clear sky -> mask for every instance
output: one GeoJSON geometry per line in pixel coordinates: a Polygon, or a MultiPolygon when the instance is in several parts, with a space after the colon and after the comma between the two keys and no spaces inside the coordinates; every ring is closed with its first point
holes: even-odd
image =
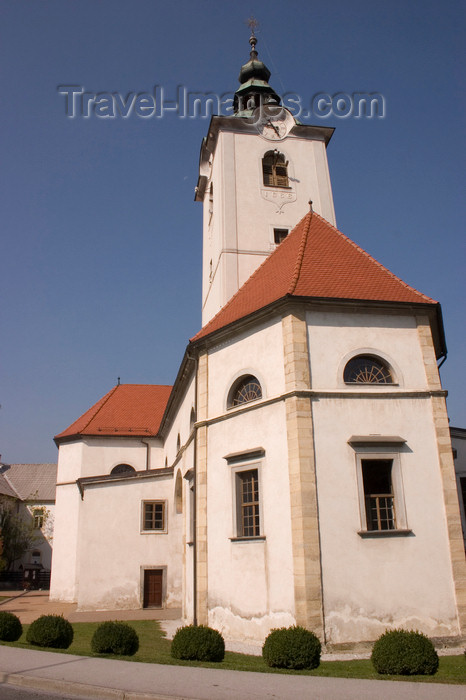
{"type": "Polygon", "coordinates": [[[1,115],[1,300],[0,451],[4,462],[54,461],[58,454],[52,436],[65,428],[117,383],[173,383],[187,342],[201,326],[201,205],[193,201],[201,139],[207,132],[208,119],[182,118],[174,112],[151,118],[66,117],[65,99],[56,86],[74,84],[91,93],[153,93],[155,85],[163,87],[167,99],[175,99],[178,84],[193,92],[234,92],[239,71],[249,54],[247,18],[253,13],[259,21],[258,52],[273,74],[269,83],[281,94],[292,91],[309,104],[316,93],[378,92],[385,98],[386,116],[382,119],[319,117],[304,122],[337,127],[328,151],[338,227],[406,282],[441,302],[449,354],[441,370],[452,424],[466,428],[464,222],[464,100],[460,81],[464,73],[465,11],[463,3],[452,0],[416,2],[367,0],[217,2],[194,0],[3,0],[0,7],[1,115]]]}

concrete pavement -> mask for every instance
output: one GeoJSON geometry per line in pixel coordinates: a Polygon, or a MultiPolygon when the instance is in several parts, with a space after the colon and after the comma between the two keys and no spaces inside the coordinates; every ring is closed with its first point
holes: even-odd
{"type": "Polygon", "coordinates": [[[169,666],[77,656],[0,646],[0,683],[8,683],[56,692],[68,693],[94,699],[143,700],[259,700],[362,700],[398,700],[465,700],[465,686],[418,683],[326,678],[292,675],[267,674],[176,666],[169,666]]]}

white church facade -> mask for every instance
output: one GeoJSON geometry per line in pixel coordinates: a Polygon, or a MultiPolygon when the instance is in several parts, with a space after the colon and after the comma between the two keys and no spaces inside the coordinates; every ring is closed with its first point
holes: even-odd
{"type": "Polygon", "coordinates": [[[201,151],[196,200],[203,202],[203,328],[189,343],[173,387],[154,385],[118,385],[55,439],[59,448],[51,599],[77,602],[80,609],[180,608],[183,620],[214,626],[230,639],[263,640],[271,628],[299,624],[313,630],[327,646],[373,640],[389,627],[417,628],[432,637],[457,639],[466,633],[466,564],[446,406],[437,365],[446,353],[440,305],[397,278],[336,228],[326,149],[334,129],[301,125],[280,104],[268,81],[271,74],[258,58],[252,36],[250,60],[242,67],[233,117],[213,117],[201,151]]]}

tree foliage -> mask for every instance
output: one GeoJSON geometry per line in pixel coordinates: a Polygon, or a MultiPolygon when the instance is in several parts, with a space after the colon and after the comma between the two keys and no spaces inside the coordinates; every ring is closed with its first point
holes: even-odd
{"type": "Polygon", "coordinates": [[[13,568],[15,562],[21,559],[25,552],[33,547],[37,539],[34,530],[34,525],[32,517],[25,519],[16,509],[16,503],[6,498],[0,498],[0,570],[9,570],[13,568]]]}

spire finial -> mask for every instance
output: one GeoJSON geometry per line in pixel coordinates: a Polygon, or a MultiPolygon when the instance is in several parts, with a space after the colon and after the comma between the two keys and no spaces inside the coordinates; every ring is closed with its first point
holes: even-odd
{"type": "Polygon", "coordinates": [[[251,36],[249,40],[251,47],[251,59],[257,58],[257,54],[256,49],[257,39],[255,33],[256,29],[259,25],[258,21],[252,16],[246,21],[251,30],[251,36]]]}

